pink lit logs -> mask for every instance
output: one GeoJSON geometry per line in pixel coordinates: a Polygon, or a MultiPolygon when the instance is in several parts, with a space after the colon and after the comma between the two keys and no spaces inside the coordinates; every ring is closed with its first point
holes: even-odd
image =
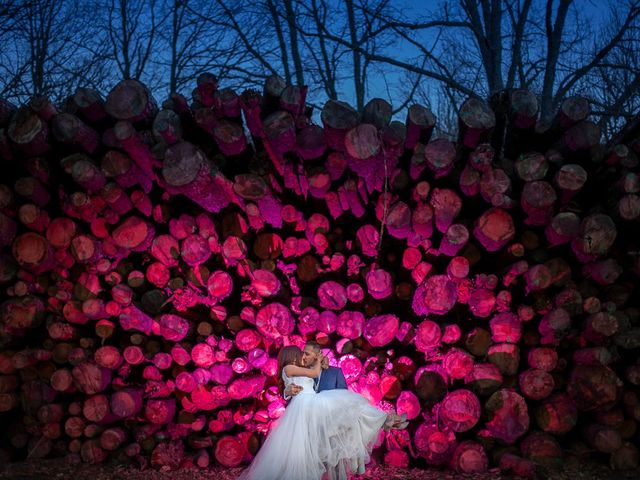
{"type": "Polygon", "coordinates": [[[83,88],[58,107],[40,97],[19,108],[0,101],[0,154],[6,172],[0,187],[0,282],[5,296],[0,304],[0,426],[10,434],[7,454],[17,457],[26,445],[30,456],[77,455],[86,463],[128,457],[166,470],[188,465],[234,467],[250,461],[286,405],[277,387],[277,353],[282,346],[315,340],[345,376],[348,386],[383,408],[407,414],[408,430],[386,435],[374,457],[391,465],[442,465],[462,473],[482,472],[494,466],[529,476],[538,465],[560,466],[563,456],[561,437],[570,433],[607,457],[613,468],[634,468],[639,456],[632,442],[639,418],[637,350],[640,346],[638,328],[637,193],[637,126],[632,122],[608,144],[599,144],[599,128],[588,120],[589,103],[575,96],[565,101],[547,131],[538,121],[536,96],[522,89],[505,95],[506,106],[471,98],[461,108],[458,140],[433,138],[436,119],[426,107],[410,105],[404,123],[391,120],[391,104],[375,98],[360,113],[342,101],[329,100],[315,120],[306,104],[307,86],[289,86],[277,76],[267,78],[263,91],[220,89],[215,75],[201,74],[189,99],[175,92],[159,107],[146,87],[133,79],[119,83],[107,96],[83,88]]]}

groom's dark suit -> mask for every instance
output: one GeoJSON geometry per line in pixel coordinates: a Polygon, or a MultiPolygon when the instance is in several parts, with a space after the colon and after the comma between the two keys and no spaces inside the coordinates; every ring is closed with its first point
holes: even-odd
{"type": "Polygon", "coordinates": [[[324,390],[341,389],[347,389],[346,381],[343,373],[341,369],[337,367],[330,367],[325,370],[321,370],[318,384],[318,379],[314,379],[314,386],[319,393],[324,390]]]}

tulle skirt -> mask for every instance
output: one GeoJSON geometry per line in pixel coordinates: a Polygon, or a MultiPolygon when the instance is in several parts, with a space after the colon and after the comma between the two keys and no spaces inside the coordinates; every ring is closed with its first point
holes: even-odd
{"type": "Polygon", "coordinates": [[[328,472],[328,478],[346,479],[346,472],[364,473],[364,467],[370,460],[370,454],[386,418],[385,412],[371,405],[367,399],[361,395],[346,389],[336,389],[317,393],[304,391],[293,398],[282,416],[277,420],[250,466],[241,473],[239,480],[320,480],[324,473],[328,472]]]}

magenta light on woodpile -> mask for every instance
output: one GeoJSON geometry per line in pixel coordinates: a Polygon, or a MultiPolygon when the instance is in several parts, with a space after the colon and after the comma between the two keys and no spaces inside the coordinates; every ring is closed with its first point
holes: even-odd
{"type": "Polygon", "coordinates": [[[638,220],[640,216],[637,118],[604,142],[586,99],[572,96],[560,102],[557,114],[542,122],[535,93],[510,89],[486,101],[473,96],[460,103],[457,136],[446,135],[431,110],[416,103],[396,114],[391,103],[377,97],[355,109],[333,98],[314,112],[307,86],[289,84],[272,74],[259,91],[221,88],[215,74],[200,74],[189,98],[175,92],[161,105],[137,79],[120,82],[104,97],[83,87],[58,106],[42,95],[19,107],[0,101],[0,154],[4,174],[0,190],[0,355],[0,459],[64,457],[71,463],[133,462],[163,470],[217,465],[228,469],[248,465],[291,406],[281,387],[278,351],[316,341],[332,368],[320,374],[320,386],[341,370],[347,387],[384,411],[405,415],[408,428],[380,433],[370,459],[393,468],[440,466],[460,473],[483,474],[495,468],[530,477],[539,469],[560,468],[571,453],[587,451],[614,468],[637,468],[640,412],[638,220]]]}

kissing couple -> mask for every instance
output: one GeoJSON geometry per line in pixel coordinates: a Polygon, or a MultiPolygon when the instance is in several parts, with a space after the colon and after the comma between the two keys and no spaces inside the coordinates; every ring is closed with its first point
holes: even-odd
{"type": "Polygon", "coordinates": [[[401,417],[394,413],[387,413],[371,405],[366,397],[347,389],[345,378],[340,369],[328,366],[328,359],[322,355],[320,347],[316,342],[307,342],[302,350],[295,346],[283,346],[278,356],[279,385],[284,389],[284,400],[290,399],[284,413],[276,422],[250,466],[242,472],[238,480],[321,480],[324,474],[330,480],[346,480],[349,474],[363,474],[381,429],[401,429],[407,427],[406,414],[401,417]]]}

